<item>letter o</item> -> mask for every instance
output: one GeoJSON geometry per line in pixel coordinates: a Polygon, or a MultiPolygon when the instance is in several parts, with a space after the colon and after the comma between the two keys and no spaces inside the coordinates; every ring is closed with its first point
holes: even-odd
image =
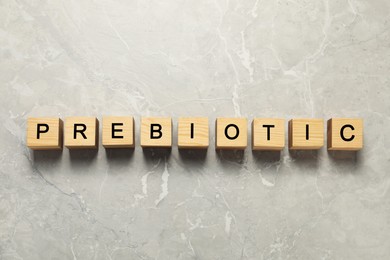
{"type": "Polygon", "coordinates": [[[232,140],[236,139],[239,135],[239,129],[237,125],[233,124],[229,124],[225,127],[225,131],[224,132],[227,139],[232,140]],[[237,133],[233,136],[229,136],[228,131],[228,129],[231,127],[235,128],[236,132],[237,133]]]}

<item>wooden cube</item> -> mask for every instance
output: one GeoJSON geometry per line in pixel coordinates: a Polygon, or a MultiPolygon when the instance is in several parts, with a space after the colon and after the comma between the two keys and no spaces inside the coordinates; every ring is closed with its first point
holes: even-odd
{"type": "Polygon", "coordinates": [[[63,123],[61,119],[57,118],[28,118],[27,123],[27,146],[34,150],[57,150],[62,149],[63,132],[63,123]]]}
{"type": "Polygon", "coordinates": [[[209,144],[209,129],[208,118],[202,117],[182,117],[184,118],[179,118],[178,123],[178,147],[181,148],[198,149],[202,149],[208,148],[209,144]]]}
{"type": "Polygon", "coordinates": [[[65,140],[64,142],[66,147],[70,149],[98,148],[98,130],[99,126],[97,118],[93,117],[69,117],[65,119],[65,140]]]}
{"type": "Polygon", "coordinates": [[[105,116],[102,120],[102,145],[106,148],[134,148],[134,121],[133,117],[129,117],[123,116],[119,117],[115,116],[105,116]]]}
{"type": "Polygon", "coordinates": [[[252,123],[252,150],[270,150],[279,151],[283,149],[285,145],[285,119],[255,118],[252,123]]]}
{"type": "Polygon", "coordinates": [[[216,121],[216,149],[245,149],[247,146],[247,118],[217,118],[216,121]]]}
{"type": "Polygon", "coordinates": [[[324,123],[323,119],[293,119],[289,121],[289,149],[295,150],[316,150],[321,148],[324,144],[324,123]]]}
{"type": "Polygon", "coordinates": [[[328,120],[327,127],[327,134],[328,138],[327,142],[329,150],[338,150],[355,151],[359,150],[363,148],[363,120],[355,118],[332,118],[328,120]]]}
{"type": "Polygon", "coordinates": [[[142,117],[141,120],[141,147],[148,148],[146,147],[154,148],[152,147],[159,148],[167,148],[172,147],[172,119],[169,117],[154,117],[146,118],[142,117]]]}

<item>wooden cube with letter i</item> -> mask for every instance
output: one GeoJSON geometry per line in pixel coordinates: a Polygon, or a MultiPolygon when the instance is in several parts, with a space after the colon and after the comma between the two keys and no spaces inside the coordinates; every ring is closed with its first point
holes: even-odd
{"type": "Polygon", "coordinates": [[[289,149],[294,150],[317,150],[324,146],[324,123],[323,119],[291,119],[289,122],[288,132],[289,130],[289,149]]]}
{"type": "Polygon", "coordinates": [[[184,149],[207,149],[209,145],[209,125],[208,118],[204,117],[183,117],[178,119],[178,147],[184,149]]]}

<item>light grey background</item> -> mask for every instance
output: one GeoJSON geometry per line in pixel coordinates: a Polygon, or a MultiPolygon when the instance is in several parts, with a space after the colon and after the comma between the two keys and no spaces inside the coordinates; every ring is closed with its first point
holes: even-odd
{"type": "Polygon", "coordinates": [[[0,195],[0,259],[390,259],[390,140],[390,88],[390,2],[386,0],[311,1],[239,0],[224,1],[194,0],[172,1],[0,0],[0,82],[1,86],[0,195]],[[363,117],[365,126],[365,148],[359,153],[328,153],[325,148],[317,152],[289,153],[286,148],[281,154],[243,152],[216,153],[214,149],[214,120],[216,116],[269,117],[293,118],[306,117],[363,117]],[[26,119],[31,116],[77,116],[132,115],[137,119],[136,146],[134,151],[74,151],[32,153],[25,145],[26,119]],[[143,153],[139,145],[139,117],[154,116],[177,116],[208,116],[211,124],[211,146],[206,153],[179,153],[175,145],[170,153],[156,151],[143,153]]]}

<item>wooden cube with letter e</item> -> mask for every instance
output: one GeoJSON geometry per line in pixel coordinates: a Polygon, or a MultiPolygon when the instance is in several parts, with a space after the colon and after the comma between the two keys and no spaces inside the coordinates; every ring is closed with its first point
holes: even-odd
{"type": "Polygon", "coordinates": [[[105,116],[102,120],[102,145],[106,148],[134,148],[134,121],[133,117],[127,116],[105,116]]]}

